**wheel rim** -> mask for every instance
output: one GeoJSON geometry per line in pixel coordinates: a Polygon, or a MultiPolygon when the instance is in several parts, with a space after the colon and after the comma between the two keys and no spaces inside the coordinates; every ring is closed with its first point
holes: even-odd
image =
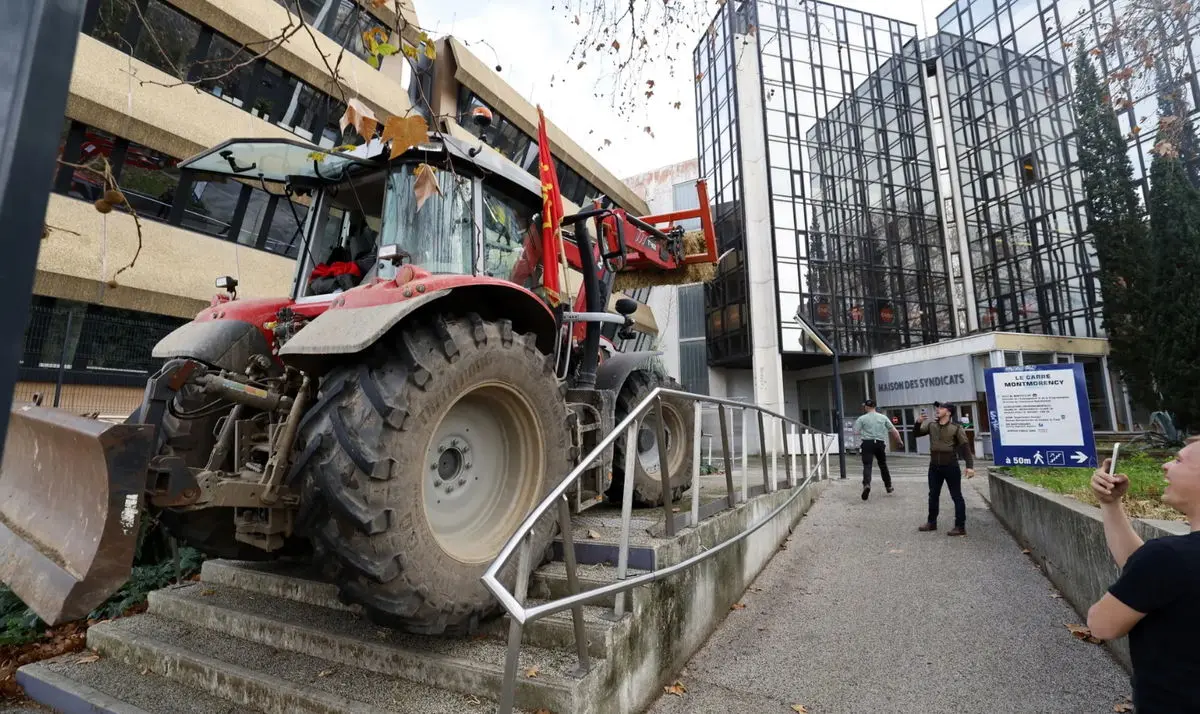
{"type": "Polygon", "coordinates": [[[441,415],[425,452],[422,498],[426,520],[438,544],[449,556],[463,563],[490,562],[540,498],[545,465],[543,441],[536,414],[527,400],[508,384],[488,383],[470,388],[458,396],[441,415]]]}
{"type": "MultiPolygon", "coordinates": [[[[661,480],[661,461],[656,433],[657,421],[648,414],[642,421],[639,427],[637,446],[639,462],[644,472],[651,477],[661,480]]],[[[665,402],[662,404],[664,415],[664,427],[666,439],[668,468],[671,474],[676,474],[684,458],[683,448],[684,444],[680,437],[683,432],[683,417],[674,405],[665,402]]]]}

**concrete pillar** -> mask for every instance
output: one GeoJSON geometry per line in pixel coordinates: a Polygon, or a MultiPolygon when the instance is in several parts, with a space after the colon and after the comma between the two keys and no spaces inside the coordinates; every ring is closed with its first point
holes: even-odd
{"type": "MultiPolygon", "coordinates": [[[[749,314],[751,318],[751,342],[754,403],[777,413],[784,413],[782,365],[778,339],[779,322],[775,273],[774,243],[771,219],[766,136],[762,118],[763,102],[758,61],[737,62],[737,87],[739,145],[742,163],[743,197],[746,223],[745,248],[747,265],[749,314]]],[[[744,56],[752,58],[758,53],[758,33],[737,38],[737,46],[745,39],[751,43],[744,56]]],[[[766,435],[766,448],[771,451],[779,437],[772,432],[766,435]]]]}

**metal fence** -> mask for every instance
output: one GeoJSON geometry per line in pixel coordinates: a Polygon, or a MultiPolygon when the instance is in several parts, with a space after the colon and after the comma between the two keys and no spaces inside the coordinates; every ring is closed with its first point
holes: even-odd
{"type": "Polygon", "coordinates": [[[62,300],[42,299],[31,308],[19,362],[18,381],[13,394],[14,403],[36,403],[111,421],[121,421],[140,404],[146,380],[160,365],[149,355],[155,343],[181,323],[181,319],[62,300]]]}

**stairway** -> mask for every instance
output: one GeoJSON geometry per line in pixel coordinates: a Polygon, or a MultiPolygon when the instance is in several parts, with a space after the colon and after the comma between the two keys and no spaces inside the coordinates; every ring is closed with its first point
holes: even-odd
{"type": "MultiPolygon", "coordinates": [[[[103,712],[114,714],[285,714],[384,713],[433,714],[494,711],[501,693],[508,629],[507,617],[495,620],[473,639],[454,639],[408,635],[375,625],[336,598],[336,588],[303,564],[205,561],[199,579],[150,593],[147,613],[97,624],[88,629],[88,651],[20,667],[16,679],[30,698],[64,714],[103,712]]],[[[649,705],[722,620],[821,490],[817,483],[784,513],[737,548],[730,548],[691,569],[630,592],[626,616],[612,620],[613,597],[600,598],[583,609],[591,668],[580,674],[569,610],[525,625],[515,697],[517,709],[545,714],[602,714],[638,711],[649,705]]],[[[662,520],[649,511],[634,515],[630,552],[631,576],[683,560],[742,530],[787,498],[787,490],[757,496],[735,508],[719,510],[720,502],[703,506],[717,513],[671,538],[662,537],[662,520]]],[[[582,591],[615,581],[620,512],[597,508],[572,520],[582,591]]],[[[555,559],[536,570],[529,586],[529,604],[565,596],[568,591],[561,541],[555,543],[555,559]]]]}
{"type": "MultiPolygon", "coordinates": [[[[337,599],[335,586],[314,576],[304,566],[216,561],[205,562],[199,580],[150,593],[148,613],[93,625],[88,631],[88,645],[101,659],[78,653],[22,667],[17,678],[31,698],[64,712],[262,712],[328,714],[347,712],[447,713],[493,711],[500,692],[506,649],[507,621],[497,621],[471,641],[407,635],[374,625],[337,599]]],[[[594,691],[607,674],[606,657],[629,628],[630,617],[616,623],[604,617],[609,610],[592,605],[584,608],[590,655],[595,658],[590,671],[578,678],[570,613],[560,613],[525,628],[516,701],[519,708],[564,713],[589,709],[579,698],[594,691]]],[[[556,596],[567,593],[564,565],[551,562],[535,573],[530,595],[556,596]]],[[[615,580],[615,568],[595,565],[580,568],[583,589],[615,580]]]]}

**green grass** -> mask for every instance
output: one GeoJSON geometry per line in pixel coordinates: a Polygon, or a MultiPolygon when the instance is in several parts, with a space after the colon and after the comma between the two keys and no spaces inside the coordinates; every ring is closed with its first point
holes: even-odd
{"type": "MultiPolygon", "coordinates": [[[[1132,453],[1119,456],[1117,471],[1129,477],[1130,486],[1124,500],[1126,509],[1131,516],[1162,519],[1183,520],[1183,515],[1161,502],[1164,485],[1162,465],[1170,456],[1160,454],[1132,453]]],[[[1031,484],[1062,494],[1067,495],[1089,504],[1098,505],[1090,485],[1092,469],[1058,468],[1005,467],[1002,471],[1031,484]]]]}

